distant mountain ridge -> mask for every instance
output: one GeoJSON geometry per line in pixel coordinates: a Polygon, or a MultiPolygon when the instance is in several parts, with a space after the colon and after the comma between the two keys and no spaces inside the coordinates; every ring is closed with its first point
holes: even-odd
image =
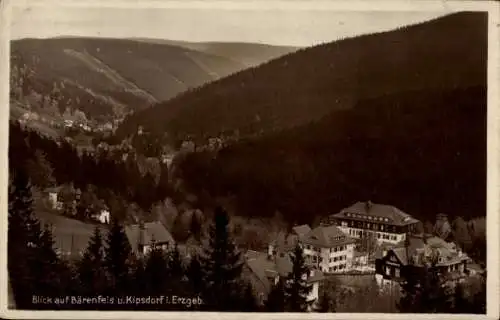
{"type": "MultiPolygon", "coordinates": [[[[19,69],[24,67],[32,72],[32,77],[23,84],[27,96],[31,90],[43,95],[54,95],[56,90],[60,101],[59,108],[63,111],[66,106],[84,111],[90,118],[105,115],[111,117],[143,109],[154,103],[167,100],[182,92],[247,68],[247,66],[236,59],[220,56],[167,43],[162,44],[120,39],[72,37],[60,37],[48,39],[24,39],[11,41],[11,60],[14,67],[19,69]]],[[[259,56],[254,59],[264,62],[259,56]]]]}
{"type": "Polygon", "coordinates": [[[225,58],[230,59],[243,64],[249,67],[253,67],[265,62],[296,51],[300,49],[300,47],[288,46],[281,46],[257,43],[231,42],[193,42],[169,40],[163,40],[144,38],[130,38],[137,41],[143,41],[147,42],[173,45],[225,58]]]}
{"type": "Polygon", "coordinates": [[[191,136],[201,140],[211,136],[237,133],[246,135],[286,129],[320,119],[333,111],[352,108],[357,101],[409,90],[451,89],[485,85],[486,81],[487,15],[483,13],[461,12],[391,31],[365,35],[302,49],[280,57],[257,67],[243,71],[180,95],[169,101],[161,103],[127,118],[119,129],[118,134],[123,137],[134,133],[139,125],[152,132],[168,134],[172,140],[181,140],[191,136]]]}

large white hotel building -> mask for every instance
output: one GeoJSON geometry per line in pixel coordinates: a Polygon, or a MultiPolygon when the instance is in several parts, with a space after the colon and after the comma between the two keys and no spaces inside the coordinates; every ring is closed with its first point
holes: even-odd
{"type": "Polygon", "coordinates": [[[404,240],[407,234],[416,232],[416,227],[419,221],[406,213],[393,206],[373,203],[370,201],[365,202],[358,202],[349,207],[342,210],[338,213],[334,214],[329,217],[329,223],[336,224],[345,234],[355,238],[360,238],[366,233],[373,233],[380,244],[383,242],[396,244],[404,240]]]}

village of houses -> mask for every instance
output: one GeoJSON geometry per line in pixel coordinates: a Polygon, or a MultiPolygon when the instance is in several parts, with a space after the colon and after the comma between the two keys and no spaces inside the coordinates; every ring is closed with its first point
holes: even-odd
{"type": "MultiPolygon", "coordinates": [[[[308,225],[296,225],[288,232],[280,232],[275,239],[268,244],[267,251],[248,250],[243,252],[244,262],[244,276],[248,278],[260,302],[264,303],[273,285],[290,273],[292,269],[290,255],[298,242],[302,247],[310,272],[307,276],[307,282],[313,286],[308,298],[312,302],[319,301],[320,287],[329,277],[344,276],[368,276],[375,277],[378,288],[397,287],[405,278],[405,272],[411,267],[423,268],[430,255],[437,254],[438,258],[437,265],[440,271],[451,284],[464,281],[469,277],[484,272],[474,261],[453,242],[448,242],[436,236],[416,232],[419,220],[393,206],[366,201],[356,203],[328,217],[318,227],[312,228],[308,225]],[[376,239],[376,248],[361,251],[358,246],[362,238],[368,235],[376,239]]],[[[125,231],[132,249],[137,254],[147,254],[153,239],[155,244],[165,249],[175,246],[175,240],[165,224],[159,221],[153,221],[126,225],[125,231]]],[[[85,248],[88,237],[79,240],[80,245],[75,245],[75,239],[71,236],[71,245],[60,242],[58,248],[65,248],[63,254],[70,254],[78,246],[80,251],[85,248]]],[[[107,225],[110,221],[109,209],[105,208],[91,218],[98,224],[107,225]]],[[[48,193],[49,201],[54,209],[61,209],[61,203],[58,199],[57,189],[48,193]]],[[[177,244],[188,259],[193,248],[182,244],[177,244]]],[[[447,220],[446,215],[438,215],[436,219],[447,220]]],[[[56,244],[58,235],[55,231],[56,244]]]]}

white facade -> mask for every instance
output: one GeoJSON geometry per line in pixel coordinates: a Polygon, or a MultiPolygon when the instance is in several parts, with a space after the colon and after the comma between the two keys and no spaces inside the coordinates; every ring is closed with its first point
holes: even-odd
{"type": "MultiPolygon", "coordinates": [[[[146,255],[151,251],[152,247],[150,244],[147,244],[142,246],[142,252],[145,256],[146,255]]],[[[170,248],[169,247],[168,243],[164,243],[166,244],[157,244],[154,246],[158,247],[162,247],[160,248],[165,251],[170,248]]]]}
{"type": "Polygon", "coordinates": [[[92,215],[92,218],[98,221],[103,224],[109,224],[110,220],[110,212],[107,210],[103,210],[99,213],[95,213],[97,214],[92,215]]]}
{"type": "Polygon", "coordinates": [[[318,267],[322,271],[327,273],[342,272],[348,271],[352,268],[354,255],[355,243],[340,245],[329,248],[320,248],[305,244],[303,246],[304,254],[308,262],[313,265],[318,267]]]}
{"type": "Polygon", "coordinates": [[[312,283],[312,289],[310,293],[307,298],[308,301],[318,301],[319,297],[319,282],[317,281],[312,283]]]}
{"type": "Polygon", "coordinates": [[[393,233],[385,231],[376,231],[359,228],[356,228],[347,226],[347,222],[342,222],[339,228],[347,235],[354,238],[361,238],[361,235],[366,232],[374,233],[378,243],[386,242],[396,244],[404,240],[407,234],[403,233],[393,233]]]}
{"type": "Polygon", "coordinates": [[[50,191],[48,195],[50,206],[51,204],[52,209],[61,210],[62,208],[62,202],[58,201],[58,193],[55,191],[51,192],[50,191]]]}

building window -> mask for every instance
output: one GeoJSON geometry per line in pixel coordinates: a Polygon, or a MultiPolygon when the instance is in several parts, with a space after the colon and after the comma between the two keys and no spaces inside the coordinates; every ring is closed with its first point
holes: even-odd
{"type": "Polygon", "coordinates": [[[397,268],[395,270],[395,277],[399,278],[400,276],[400,270],[401,269],[397,268]]]}
{"type": "Polygon", "coordinates": [[[385,266],[385,274],[388,276],[390,276],[391,272],[391,267],[387,266],[385,266]]]}

